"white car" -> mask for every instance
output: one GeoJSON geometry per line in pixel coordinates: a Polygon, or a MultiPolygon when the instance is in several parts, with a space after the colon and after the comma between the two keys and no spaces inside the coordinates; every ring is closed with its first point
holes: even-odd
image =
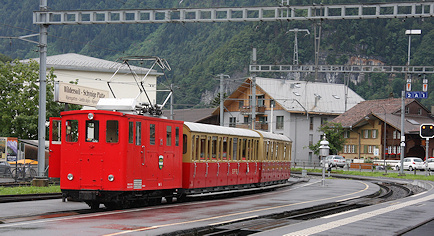
{"type": "Polygon", "coordinates": [[[429,171],[434,171],[434,158],[428,158],[424,163],[425,168],[429,171]]]}
{"type": "MultiPolygon", "coordinates": [[[[330,168],[333,167],[339,167],[343,168],[345,166],[346,162],[345,158],[343,156],[335,155],[329,155],[324,158],[325,166],[326,167],[330,168]]],[[[322,165],[322,160],[321,163],[322,165]]]]}
{"type": "MultiPolygon", "coordinates": [[[[407,170],[412,171],[416,169],[419,170],[425,170],[425,166],[423,161],[421,158],[415,157],[406,157],[408,158],[404,158],[403,162],[404,170],[407,170]]],[[[396,170],[399,170],[400,168],[401,163],[399,161],[398,163],[395,167],[396,170]]]]}

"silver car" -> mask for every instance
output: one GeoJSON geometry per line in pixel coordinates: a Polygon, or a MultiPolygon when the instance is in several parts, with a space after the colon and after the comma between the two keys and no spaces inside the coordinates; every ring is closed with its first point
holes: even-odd
{"type": "Polygon", "coordinates": [[[329,168],[334,167],[339,167],[343,168],[345,166],[346,162],[345,158],[343,156],[335,155],[328,155],[330,156],[326,156],[324,159],[325,166],[329,168]]]}

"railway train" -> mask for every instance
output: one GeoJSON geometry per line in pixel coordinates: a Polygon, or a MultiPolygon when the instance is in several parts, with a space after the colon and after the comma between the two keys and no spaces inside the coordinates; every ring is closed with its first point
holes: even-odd
{"type": "Polygon", "coordinates": [[[108,208],[124,208],[140,205],[150,205],[158,203],[164,198],[170,203],[174,198],[181,200],[188,195],[257,187],[287,182],[290,175],[291,147],[292,143],[288,137],[268,132],[179,121],[107,109],[108,110],[79,110],[62,112],[60,117],[50,117],[49,177],[60,178],[60,186],[64,197],[72,200],[85,202],[93,209],[97,209],[102,203],[108,208]]]}

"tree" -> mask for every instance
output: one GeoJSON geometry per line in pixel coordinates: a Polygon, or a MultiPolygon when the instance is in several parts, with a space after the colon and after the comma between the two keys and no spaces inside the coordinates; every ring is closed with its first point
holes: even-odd
{"type": "MultiPolygon", "coordinates": [[[[33,60],[28,64],[23,64],[16,60],[12,63],[0,63],[0,136],[9,137],[16,137],[24,139],[36,139],[38,132],[38,115],[39,111],[38,107],[39,101],[39,64],[33,60]]],[[[53,95],[54,80],[55,76],[52,69],[47,75],[47,101],[46,105],[47,111],[46,113],[47,117],[58,116],[63,108],[60,104],[54,102],[53,95]]]]}
{"type": "MultiPolygon", "coordinates": [[[[343,149],[343,146],[345,142],[344,133],[344,129],[340,123],[327,122],[317,129],[319,130],[317,131],[323,132],[326,136],[327,141],[329,142],[330,152],[332,154],[336,154],[343,149]]],[[[313,151],[316,155],[319,155],[320,140],[315,144],[309,145],[309,149],[313,151]]]]}

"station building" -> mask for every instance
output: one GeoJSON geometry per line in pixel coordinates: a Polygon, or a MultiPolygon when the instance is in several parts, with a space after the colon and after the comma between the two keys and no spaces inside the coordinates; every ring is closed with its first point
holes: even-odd
{"type": "MultiPolygon", "coordinates": [[[[404,126],[405,146],[403,150],[401,144],[401,110],[402,102],[401,98],[389,98],[387,99],[363,101],[350,109],[346,112],[335,118],[332,122],[341,123],[346,130],[345,134],[346,142],[343,151],[339,154],[343,156],[347,159],[369,159],[374,160],[378,159],[383,160],[399,160],[402,150],[406,156],[419,157],[425,160],[425,140],[419,136],[421,124],[434,123],[434,120],[430,111],[418,101],[414,99],[405,99],[405,115],[404,126]]],[[[434,157],[434,144],[430,141],[428,153],[430,157],[434,157]]]]}
{"type": "MultiPolygon", "coordinates": [[[[139,95],[140,92],[136,80],[140,81],[147,75],[143,82],[144,87],[152,104],[157,104],[156,97],[157,77],[164,74],[159,72],[145,68],[131,65],[131,69],[121,61],[115,62],[73,53],[68,53],[59,55],[47,56],[47,71],[54,67],[54,73],[57,77],[54,81],[74,86],[71,82],[75,84],[100,91],[105,91],[109,98],[133,98],[137,96],[137,101],[149,103],[147,97],[143,93],[139,95]],[[136,73],[136,79],[134,79],[132,72],[136,73]],[[112,75],[117,71],[116,76],[112,75]],[[110,80],[110,88],[108,83],[110,80]]],[[[39,58],[21,60],[22,63],[28,63],[31,59],[39,63],[39,58]]],[[[84,105],[82,104],[71,102],[75,104],[84,105]]],[[[81,93],[84,91],[81,88],[81,93]]]]}
{"type": "MultiPolygon", "coordinates": [[[[257,77],[255,80],[256,88],[256,109],[252,109],[252,78],[246,79],[243,84],[236,89],[224,102],[224,126],[247,128],[252,128],[253,124],[255,129],[262,130],[285,135],[293,141],[292,154],[292,161],[298,165],[318,163],[320,159],[307,146],[319,142],[323,133],[317,130],[324,122],[332,120],[360,102],[365,100],[349,88],[342,84],[321,83],[304,81],[287,80],[257,77]],[[255,111],[255,121],[252,123],[252,111],[255,111]]],[[[219,115],[220,109],[218,108],[214,110],[213,115],[219,115]]]]}

